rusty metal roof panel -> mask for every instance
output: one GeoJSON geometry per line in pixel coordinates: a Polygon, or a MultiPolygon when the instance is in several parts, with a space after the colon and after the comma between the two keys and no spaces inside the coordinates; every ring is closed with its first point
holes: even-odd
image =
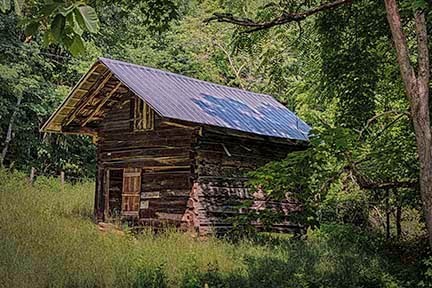
{"type": "Polygon", "coordinates": [[[308,140],[308,134],[311,128],[291,111],[269,95],[255,93],[212,83],[156,69],[105,58],[98,59],[109,68],[121,82],[150,105],[153,109],[163,117],[216,126],[267,136],[299,140],[308,140]]]}

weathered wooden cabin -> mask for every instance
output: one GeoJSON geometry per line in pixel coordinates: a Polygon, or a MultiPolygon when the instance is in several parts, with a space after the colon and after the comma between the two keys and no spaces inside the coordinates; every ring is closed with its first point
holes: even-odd
{"type": "MultiPolygon", "coordinates": [[[[250,190],[245,185],[245,173],[273,160],[282,159],[288,152],[306,148],[310,127],[289,110],[270,96],[219,85],[164,71],[101,57],[82,78],[41,129],[45,132],[91,135],[97,147],[97,170],[95,200],[95,218],[102,222],[117,217],[141,224],[159,226],[168,224],[191,229],[203,234],[222,231],[230,225],[225,218],[239,213],[238,204],[245,199],[255,200],[253,208],[258,210],[270,206],[288,212],[298,206],[294,201],[272,202],[250,194],[250,190]]],[[[290,223],[275,223],[275,229],[290,229],[290,223]]]]}

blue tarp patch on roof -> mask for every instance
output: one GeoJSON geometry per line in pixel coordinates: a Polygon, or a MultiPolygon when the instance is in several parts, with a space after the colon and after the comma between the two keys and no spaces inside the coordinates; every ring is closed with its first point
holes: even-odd
{"type": "Polygon", "coordinates": [[[156,69],[105,58],[100,58],[101,63],[105,64],[118,79],[138,96],[148,103],[157,113],[164,117],[237,130],[261,135],[299,140],[308,140],[308,134],[311,128],[292,112],[269,95],[255,93],[212,83],[156,69]]]}

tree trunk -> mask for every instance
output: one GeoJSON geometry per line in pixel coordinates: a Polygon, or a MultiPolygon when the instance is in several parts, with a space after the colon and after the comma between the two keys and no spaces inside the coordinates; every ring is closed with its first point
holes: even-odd
{"type": "Polygon", "coordinates": [[[417,93],[415,101],[415,106],[410,109],[413,116],[414,127],[416,136],[417,147],[420,165],[420,190],[426,225],[428,231],[429,241],[432,248],[432,144],[429,119],[429,113],[421,110],[427,110],[428,112],[428,104],[426,104],[426,108],[422,107],[425,105],[422,100],[422,98],[427,98],[429,93],[417,93]]]}
{"type": "Polygon", "coordinates": [[[418,67],[417,76],[409,58],[409,52],[405,35],[402,29],[401,22],[396,0],[385,0],[388,21],[392,34],[402,78],[404,83],[404,87],[410,103],[411,116],[413,123],[415,133],[417,149],[420,165],[420,174],[419,179],[421,196],[430,245],[432,248],[432,137],[430,124],[429,105],[429,56],[427,44],[427,35],[425,15],[425,11],[418,11],[415,15],[415,22],[417,38],[418,62],[418,67]]]}
{"type": "Polygon", "coordinates": [[[0,167],[4,167],[4,161],[8,151],[9,145],[12,139],[13,126],[17,116],[19,108],[21,104],[22,98],[20,95],[17,99],[16,105],[12,113],[11,117],[9,121],[8,129],[7,130],[4,144],[0,158],[0,167]]]}
{"type": "Polygon", "coordinates": [[[396,236],[397,240],[400,240],[402,235],[402,228],[401,224],[402,216],[402,208],[399,204],[396,209],[396,236]]]}

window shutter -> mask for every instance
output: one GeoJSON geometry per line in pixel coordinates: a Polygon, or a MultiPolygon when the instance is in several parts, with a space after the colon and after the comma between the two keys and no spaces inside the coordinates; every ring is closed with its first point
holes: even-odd
{"type": "Polygon", "coordinates": [[[140,203],[141,181],[141,168],[125,168],[123,174],[123,180],[122,203],[122,214],[127,215],[138,216],[140,203]]]}

